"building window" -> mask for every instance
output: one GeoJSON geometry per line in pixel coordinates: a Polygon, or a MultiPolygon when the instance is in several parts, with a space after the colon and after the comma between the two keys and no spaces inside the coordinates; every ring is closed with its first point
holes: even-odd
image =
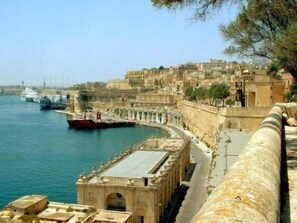
{"type": "Polygon", "coordinates": [[[148,186],[148,178],[144,178],[144,186],[148,186]]]}

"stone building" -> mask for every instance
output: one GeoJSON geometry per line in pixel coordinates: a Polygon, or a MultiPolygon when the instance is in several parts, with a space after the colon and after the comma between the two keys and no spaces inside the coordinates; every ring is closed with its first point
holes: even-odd
{"type": "Polygon", "coordinates": [[[216,70],[225,70],[230,73],[231,71],[231,73],[235,70],[238,63],[234,61],[230,62],[225,61],[221,60],[211,59],[207,62],[202,62],[197,64],[198,70],[202,72],[208,73],[213,71],[216,70]]]}
{"type": "Polygon", "coordinates": [[[149,139],[125,151],[122,155],[118,156],[112,161],[108,162],[105,166],[101,166],[98,170],[94,169],[89,177],[85,174],[81,175],[76,184],[77,188],[78,204],[92,205],[99,209],[116,210],[131,212],[133,222],[156,223],[162,216],[165,209],[169,203],[173,194],[180,183],[190,161],[190,139],[170,138],[171,139],[161,138],[149,139]]]}
{"type": "Polygon", "coordinates": [[[284,90],[282,81],[273,78],[268,75],[267,74],[265,69],[259,69],[252,67],[249,69],[243,70],[242,74],[236,77],[235,82],[231,83],[234,91],[234,87],[237,94],[236,96],[236,100],[241,100],[243,107],[262,107],[271,106],[276,103],[283,101],[283,96],[284,90]]]}
{"type": "Polygon", "coordinates": [[[12,202],[8,205],[8,208],[15,213],[31,215],[29,214],[36,214],[43,210],[46,205],[48,201],[47,196],[39,195],[28,195],[30,196],[25,196],[18,199],[12,202]]]}
{"type": "Polygon", "coordinates": [[[127,212],[114,211],[108,210],[98,210],[93,206],[53,202],[48,201],[47,196],[41,195],[28,195],[20,198],[14,201],[7,205],[0,213],[0,222],[4,222],[11,223],[9,222],[18,223],[34,222],[47,223],[51,222],[62,223],[79,223],[77,222],[86,223],[97,223],[101,222],[110,223],[132,223],[132,218],[131,213],[127,212]]]}
{"type": "Polygon", "coordinates": [[[122,107],[118,107],[113,109],[113,113],[115,116],[127,119],[140,121],[149,123],[166,124],[171,124],[177,126],[182,127],[182,116],[178,110],[179,109],[155,108],[146,108],[140,107],[136,108],[122,107]]]}
{"type": "Polygon", "coordinates": [[[284,89],[284,93],[286,94],[290,92],[290,88],[294,81],[294,79],[292,75],[290,73],[286,72],[282,74],[282,78],[284,89]]]}
{"type": "Polygon", "coordinates": [[[126,90],[135,88],[144,87],[144,80],[140,79],[124,79],[122,80],[109,80],[106,85],[106,88],[109,89],[115,89],[126,90]]]}

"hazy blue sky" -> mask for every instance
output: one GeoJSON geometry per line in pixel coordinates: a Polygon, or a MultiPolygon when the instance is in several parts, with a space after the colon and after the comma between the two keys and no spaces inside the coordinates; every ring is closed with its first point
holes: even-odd
{"type": "Polygon", "coordinates": [[[218,30],[218,25],[230,21],[234,16],[234,12],[229,7],[208,22],[190,23],[192,13],[191,9],[173,12],[163,9],[155,9],[149,0],[14,0],[0,0],[0,85],[21,84],[22,80],[27,85],[42,85],[44,80],[48,85],[69,86],[76,83],[81,83],[89,81],[106,81],[112,79],[123,79],[126,71],[163,66],[174,66],[189,62],[205,62],[211,58],[229,60],[237,59],[225,56],[222,51],[227,45],[222,38],[218,30]]]}

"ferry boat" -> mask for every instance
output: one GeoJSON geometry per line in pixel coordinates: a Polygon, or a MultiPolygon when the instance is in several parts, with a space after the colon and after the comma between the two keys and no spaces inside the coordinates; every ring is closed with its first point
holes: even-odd
{"type": "Polygon", "coordinates": [[[123,120],[107,119],[103,119],[101,118],[101,114],[102,113],[98,112],[95,118],[93,114],[84,114],[81,116],[72,116],[72,118],[68,118],[67,121],[69,125],[70,128],[83,129],[98,129],[103,128],[122,127],[132,127],[136,125],[136,122],[132,121],[123,120]]]}
{"type": "Polygon", "coordinates": [[[32,89],[28,87],[26,87],[24,91],[21,92],[21,97],[20,97],[22,101],[31,102],[36,102],[38,103],[40,99],[40,97],[37,92],[32,89]]]}

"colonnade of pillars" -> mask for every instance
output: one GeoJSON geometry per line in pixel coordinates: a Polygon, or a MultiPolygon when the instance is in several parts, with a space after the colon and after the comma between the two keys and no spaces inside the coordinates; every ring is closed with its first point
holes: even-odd
{"type": "Polygon", "coordinates": [[[143,110],[127,109],[119,109],[119,108],[114,111],[115,115],[119,116],[123,118],[133,119],[133,120],[149,122],[163,124],[171,124],[179,126],[181,125],[181,120],[179,115],[168,112],[154,111],[143,110]]]}

